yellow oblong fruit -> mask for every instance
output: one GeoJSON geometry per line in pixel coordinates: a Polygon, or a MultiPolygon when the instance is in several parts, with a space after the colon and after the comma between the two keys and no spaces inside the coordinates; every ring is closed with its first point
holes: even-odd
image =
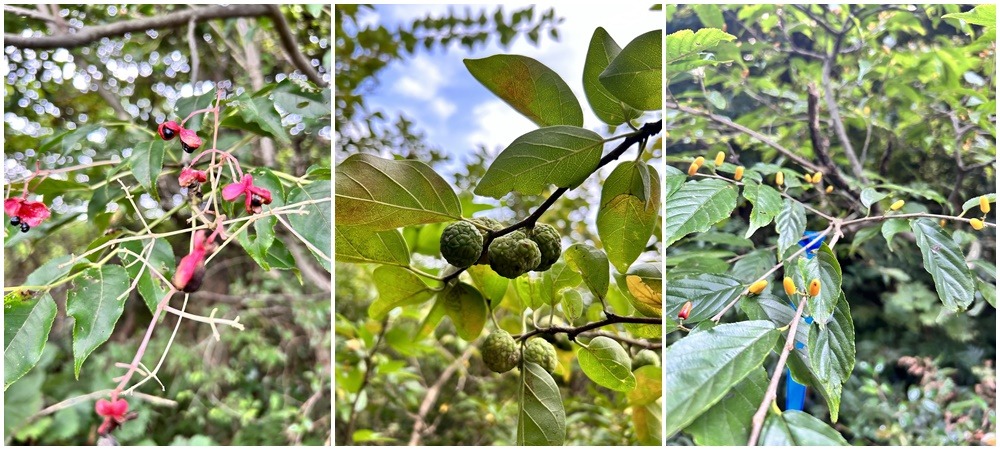
{"type": "Polygon", "coordinates": [[[724,163],[725,159],[725,153],[721,151],[719,152],[718,152],[715,158],[714,162],[716,166],[720,166],[724,163]]]}
{"type": "Polygon", "coordinates": [[[989,213],[991,209],[989,200],[986,195],[979,197],[979,204],[981,211],[985,214],[989,213]]]}
{"type": "Polygon", "coordinates": [[[821,287],[820,280],[818,279],[812,279],[809,284],[809,295],[812,297],[819,295],[821,287]]]}
{"type": "Polygon", "coordinates": [[[699,167],[703,165],[705,160],[705,159],[703,156],[699,156],[695,159],[694,163],[698,165],[699,167]]]}
{"type": "Polygon", "coordinates": [[[809,174],[805,174],[804,177],[806,182],[808,183],[812,183],[814,182],[812,176],[809,174]]]}
{"type": "Polygon", "coordinates": [[[765,289],[768,284],[768,280],[759,280],[749,286],[748,291],[753,294],[759,294],[765,289]]]}
{"type": "Polygon", "coordinates": [[[970,224],[974,230],[982,230],[984,227],[984,223],[983,221],[979,219],[974,218],[970,220],[970,224]]]}
{"type": "Polygon", "coordinates": [[[734,176],[734,180],[739,182],[742,178],[744,174],[745,169],[744,166],[738,166],[735,171],[734,176]]]}
{"type": "Polygon", "coordinates": [[[776,174],[775,178],[775,182],[777,186],[782,186],[784,183],[784,173],[780,171],[776,174]]]}
{"type": "Polygon", "coordinates": [[[893,211],[897,211],[903,207],[906,201],[902,200],[897,200],[897,201],[891,204],[890,209],[893,211]]]}
{"type": "Polygon", "coordinates": [[[825,192],[828,193],[832,193],[833,189],[834,189],[832,185],[830,185],[826,187],[825,192]]]}
{"type": "Polygon", "coordinates": [[[783,281],[784,290],[788,296],[794,295],[797,291],[795,284],[791,277],[785,277],[783,281]]]}
{"type": "Polygon", "coordinates": [[[699,165],[694,162],[692,162],[687,172],[689,176],[693,176],[697,173],[699,169],[699,165]]]}
{"type": "Polygon", "coordinates": [[[813,183],[819,183],[822,179],[823,172],[817,172],[813,175],[812,180],[813,178],[813,183]]]}

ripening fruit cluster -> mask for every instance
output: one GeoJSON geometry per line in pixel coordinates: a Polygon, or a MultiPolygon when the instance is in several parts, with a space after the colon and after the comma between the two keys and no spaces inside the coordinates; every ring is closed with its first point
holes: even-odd
{"type": "Polygon", "coordinates": [[[489,264],[494,271],[507,278],[515,278],[530,271],[542,272],[547,270],[561,257],[561,242],[559,232],[549,224],[537,223],[534,227],[514,231],[494,239],[489,244],[485,252],[484,247],[489,233],[501,230],[503,226],[494,219],[485,218],[452,223],[445,228],[440,237],[441,254],[453,267],[466,268],[476,264],[489,264]]]}
{"type": "Polygon", "coordinates": [[[984,195],[979,197],[979,206],[980,210],[984,215],[980,218],[972,218],[969,222],[973,229],[978,231],[983,229],[985,226],[985,220],[986,216],[991,210],[991,202],[987,196],[984,195]]]}

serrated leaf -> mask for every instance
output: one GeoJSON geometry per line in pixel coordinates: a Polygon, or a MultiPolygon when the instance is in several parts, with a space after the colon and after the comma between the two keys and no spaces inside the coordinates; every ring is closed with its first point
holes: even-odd
{"type": "Polygon", "coordinates": [[[594,32],[590,42],[585,60],[583,74],[583,86],[585,95],[591,108],[600,120],[612,126],[616,126],[639,116],[640,112],[630,107],[610,93],[599,81],[599,75],[622,50],[604,28],[598,27],[594,32]]]}
{"type": "Polygon", "coordinates": [[[761,184],[751,180],[746,180],[744,184],[743,196],[754,205],[750,215],[749,226],[744,238],[750,238],[756,230],[768,225],[781,212],[782,206],[782,199],[780,193],[770,186],[761,184]]]}
{"type": "Polygon", "coordinates": [[[838,299],[841,295],[842,277],[841,267],[829,246],[824,243],[820,249],[815,253],[815,257],[807,261],[801,279],[796,280],[801,289],[805,289],[813,279],[819,279],[821,286],[819,295],[810,297],[808,301],[808,309],[815,322],[822,326],[829,321],[837,304],[838,299]]]}
{"type": "Polygon", "coordinates": [[[692,309],[685,323],[697,323],[712,317],[720,311],[723,307],[742,294],[746,287],[740,280],[726,275],[706,274],[670,280],[667,284],[665,290],[665,305],[666,315],[670,317],[676,317],[683,305],[688,301],[692,301],[692,309]]]}
{"type": "Polygon", "coordinates": [[[461,220],[462,208],[459,200],[450,184],[423,162],[412,160],[392,160],[359,153],[346,158],[336,169],[336,220],[339,225],[366,226],[378,231],[393,229],[406,226],[455,220],[461,220]]]}
{"type": "Polygon", "coordinates": [[[155,187],[156,181],[162,169],[165,148],[163,140],[157,139],[140,143],[133,148],[133,151],[129,158],[129,165],[136,180],[154,197],[158,197],[158,193],[155,187]]]}
{"type": "Polygon", "coordinates": [[[773,249],[759,249],[746,254],[733,264],[730,274],[741,281],[749,284],[763,276],[768,270],[775,266],[777,262],[773,249]]]}
{"type": "Polygon", "coordinates": [[[869,187],[862,190],[860,197],[862,203],[866,209],[870,211],[871,205],[876,203],[880,201],[889,195],[884,193],[879,192],[874,189],[869,187]]]}
{"type": "Polygon", "coordinates": [[[335,230],[335,256],[337,261],[352,263],[370,263],[387,264],[401,266],[409,266],[410,256],[407,244],[399,230],[374,231],[366,227],[351,227],[336,225],[335,230]]]}
{"type": "Polygon", "coordinates": [[[465,59],[464,63],[471,74],[484,86],[520,113],[540,127],[567,125],[579,127],[583,126],[583,115],[581,106],[570,88],[560,76],[542,63],[525,56],[500,54],[480,59],[465,59]]]}
{"type": "Polygon", "coordinates": [[[558,387],[548,372],[533,362],[525,362],[522,367],[518,398],[519,409],[518,413],[516,445],[544,445],[557,446],[564,444],[566,428],[566,422],[565,412],[558,387]]]}
{"type": "Polygon", "coordinates": [[[579,185],[595,170],[600,160],[605,140],[593,131],[571,126],[552,126],[532,131],[517,138],[492,162],[475,190],[476,194],[498,199],[512,192],[528,195],[540,194],[551,185],[570,188],[579,185]]]}
{"type": "Polygon", "coordinates": [[[480,292],[470,285],[463,283],[459,283],[442,294],[446,314],[450,317],[460,338],[470,342],[478,338],[481,333],[487,319],[488,311],[486,301],[480,292]]]}
{"type": "MultiPolygon", "coordinates": [[[[162,300],[173,286],[167,284],[152,272],[149,267],[146,267],[133,256],[129,254],[121,254],[120,258],[125,266],[130,279],[135,279],[142,272],[137,286],[138,290],[150,312],[154,312],[162,300]]],[[[164,239],[156,239],[150,252],[145,259],[161,274],[168,280],[172,280],[172,275],[177,260],[169,243],[164,239]]],[[[144,248],[148,244],[144,241],[130,241],[121,243],[121,247],[141,255],[144,248]]]]}
{"type": "Polygon", "coordinates": [[[964,311],[974,300],[974,285],[973,278],[966,264],[964,253],[946,232],[939,226],[937,222],[929,219],[911,220],[911,227],[916,238],[916,242],[921,251],[925,270],[932,276],[938,296],[947,308],[956,312],[964,311]]]}
{"type": "Polygon", "coordinates": [[[305,210],[308,214],[292,214],[288,216],[288,221],[291,226],[312,245],[309,249],[323,267],[328,271],[332,270],[331,266],[332,258],[330,254],[332,248],[331,237],[332,233],[331,212],[332,204],[331,185],[329,181],[322,180],[313,182],[307,185],[291,189],[288,194],[286,204],[290,205],[309,201],[309,204],[304,204],[299,208],[305,210]]]}
{"type": "Polygon", "coordinates": [[[703,52],[711,51],[720,43],[734,40],[735,37],[718,29],[712,28],[704,28],[695,32],[691,30],[681,30],[666,36],[665,40],[664,79],[668,80],[681,73],[703,65],[715,64],[715,61],[703,58],[699,58],[703,52]]]}
{"type": "Polygon", "coordinates": [[[8,304],[5,298],[4,316],[4,392],[11,385],[30,371],[38,362],[41,357],[57,312],[57,306],[50,294],[46,292],[37,299],[17,302],[8,304]]]}
{"type": "Polygon", "coordinates": [[[768,383],[767,374],[762,368],[756,368],[746,378],[729,390],[722,399],[688,426],[684,431],[690,434],[697,445],[704,446],[744,446],[751,435],[752,418],[763,398],[768,383]]]}
{"type": "Polygon", "coordinates": [[[947,18],[960,19],[970,24],[982,26],[995,29],[997,24],[996,17],[996,4],[985,4],[977,6],[970,11],[959,13],[946,14],[941,18],[947,18]]]}
{"type": "Polygon", "coordinates": [[[779,234],[778,241],[778,254],[784,254],[787,249],[798,243],[806,230],[806,219],[805,210],[801,203],[791,199],[785,199],[781,210],[775,219],[775,226],[776,230],[779,234]]]}
{"type": "Polygon", "coordinates": [[[613,59],[599,76],[600,83],[614,96],[633,108],[645,111],[658,110],[662,109],[662,30],[654,30],[643,34],[635,38],[613,59]]]}
{"type": "Polygon", "coordinates": [[[67,294],[66,309],[68,315],[74,318],[73,333],[74,373],[78,380],[83,363],[94,350],[109,339],[119,318],[123,311],[129,284],[128,274],[123,267],[115,265],[105,265],[101,267],[88,269],[81,277],[75,280],[73,289],[67,294]]]}
{"type": "Polygon", "coordinates": [[[420,279],[420,277],[405,269],[393,266],[380,266],[373,271],[372,276],[374,284],[379,294],[378,298],[369,306],[368,315],[375,320],[381,320],[393,309],[397,307],[423,303],[432,297],[436,293],[420,279]]]}
{"type": "Polygon", "coordinates": [[[766,420],[757,444],[763,446],[846,446],[850,444],[834,429],[820,420],[802,411],[791,410],[784,412],[780,415],[770,414],[766,420]]]}
{"type": "Polygon", "coordinates": [[[724,181],[715,179],[687,182],[678,190],[666,200],[665,215],[665,230],[663,242],[664,247],[668,247],[675,242],[688,234],[704,232],[717,223],[729,217],[736,206],[737,195],[736,190],[732,185],[724,181]]]}
{"type": "MultiPolygon", "coordinates": [[[[275,227],[277,220],[274,216],[260,218],[252,224],[253,234],[248,230],[238,235],[237,240],[251,258],[264,270],[270,270],[270,265],[267,258],[269,249],[275,240],[275,227]]],[[[267,168],[256,168],[249,172],[253,177],[254,185],[267,189],[272,195],[272,201],[267,207],[271,209],[279,208],[285,204],[285,195],[280,180],[267,168]]]]}
{"type": "Polygon", "coordinates": [[[577,357],[581,368],[587,377],[599,385],[616,391],[627,392],[636,388],[636,378],[631,370],[631,360],[628,354],[616,340],[603,336],[597,336],[591,340],[589,344],[579,350],[577,357]]]}
{"type": "Polygon", "coordinates": [[[282,125],[282,119],[274,107],[275,101],[265,97],[265,96],[253,98],[244,93],[237,98],[239,115],[247,122],[255,124],[269,136],[286,145],[292,142],[287,130],[282,125]]]}
{"type": "Polygon", "coordinates": [[[855,336],[853,322],[850,312],[850,306],[842,292],[838,300],[832,320],[823,327],[810,327],[807,347],[809,355],[809,363],[816,378],[824,387],[823,391],[828,393],[827,401],[833,423],[838,420],[841,392],[854,367],[855,361],[855,336]]]}
{"type": "Polygon", "coordinates": [[[666,434],[668,438],[687,426],[723,398],[728,391],[761,365],[774,346],[779,333],[771,322],[758,320],[718,325],[708,330],[690,334],[668,347],[664,353],[664,389],[669,395],[664,396],[665,406],[666,434]]]}
{"type": "Polygon", "coordinates": [[[881,226],[881,232],[887,244],[887,246],[890,251],[894,251],[893,244],[893,239],[896,234],[903,232],[910,231],[910,226],[909,221],[902,219],[888,219],[881,226]]]}
{"type": "Polygon", "coordinates": [[[576,243],[567,248],[563,253],[563,258],[569,267],[581,274],[583,281],[597,298],[605,298],[610,282],[610,267],[608,259],[605,253],[588,244],[576,243]]]}
{"type": "Polygon", "coordinates": [[[659,177],[655,169],[642,162],[629,161],[619,164],[608,177],[602,189],[601,204],[596,220],[598,233],[609,260],[621,274],[627,272],[629,267],[645,249],[657,223],[660,204],[660,192],[659,177]]]}

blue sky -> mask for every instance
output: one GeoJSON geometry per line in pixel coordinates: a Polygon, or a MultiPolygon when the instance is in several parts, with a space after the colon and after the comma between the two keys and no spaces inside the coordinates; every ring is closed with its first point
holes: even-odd
{"type": "MultiPolygon", "coordinates": [[[[371,108],[387,112],[391,116],[401,113],[414,122],[420,131],[426,133],[428,142],[446,151],[457,164],[483,144],[491,151],[498,151],[519,136],[536,128],[534,124],[516,112],[479,84],[468,72],[462,62],[463,58],[480,58],[499,53],[522,54],[539,60],[557,72],[577,95],[583,108],[585,127],[606,135],[606,127],[596,119],[586,102],[582,87],[581,78],[588,43],[595,28],[602,25],[622,48],[635,37],[647,31],[662,28],[662,13],[649,11],[650,3],[623,2],[596,4],[558,2],[549,4],[536,4],[536,16],[553,5],[557,16],[565,19],[558,27],[561,39],[557,42],[544,35],[537,47],[520,35],[508,49],[502,50],[492,38],[488,46],[471,52],[453,43],[446,52],[437,49],[433,52],[421,51],[414,57],[393,63],[380,75],[380,85],[366,99],[371,108]]],[[[450,8],[460,13],[467,7],[477,12],[483,7],[491,15],[496,5],[377,5],[374,13],[364,18],[362,23],[378,23],[389,27],[431,14],[438,16],[447,13],[450,8]]],[[[507,13],[531,3],[504,3],[507,13]]]]}

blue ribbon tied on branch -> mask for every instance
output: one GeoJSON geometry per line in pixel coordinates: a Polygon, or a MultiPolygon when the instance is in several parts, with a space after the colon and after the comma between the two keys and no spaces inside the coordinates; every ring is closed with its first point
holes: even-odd
{"type": "MultiPolygon", "coordinates": [[[[790,369],[786,368],[786,405],[785,410],[803,410],[807,391],[807,387],[793,379],[790,369]]],[[[797,243],[802,247],[806,247],[805,253],[806,259],[811,259],[815,257],[816,252],[821,248],[825,240],[825,236],[821,236],[821,232],[811,231],[806,231],[801,240],[797,243]]],[[[797,341],[795,343],[796,350],[805,348],[805,343],[797,341]]],[[[814,319],[810,316],[805,316],[804,319],[807,324],[812,324],[814,319]]],[[[793,309],[797,309],[797,305],[790,300],[790,305],[793,309]]]]}

